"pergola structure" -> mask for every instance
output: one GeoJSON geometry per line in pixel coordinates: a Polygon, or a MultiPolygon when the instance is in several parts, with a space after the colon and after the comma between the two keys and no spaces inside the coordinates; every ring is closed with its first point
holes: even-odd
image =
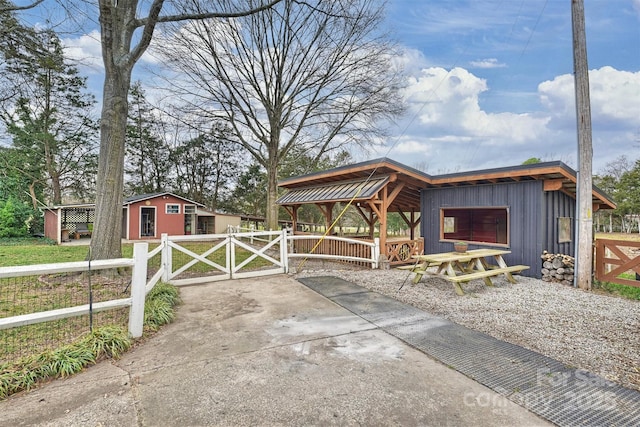
{"type": "MultiPolygon", "coordinates": [[[[421,212],[421,193],[436,189],[444,191],[454,198],[466,188],[477,188],[476,197],[489,197],[482,189],[497,185],[518,183],[524,185],[528,182],[537,181],[542,183],[540,190],[545,193],[562,193],[575,200],[577,182],[576,173],[561,162],[550,162],[432,176],[387,158],[373,160],[283,180],[278,184],[289,191],[276,202],[286,209],[292,219],[295,231],[298,223],[297,214],[300,206],[306,204],[316,204],[324,214],[327,227],[333,223],[333,207],[338,203],[351,203],[369,225],[369,235],[373,240],[375,224],[379,224],[380,251],[392,262],[409,261],[409,256],[422,251],[425,247],[422,239],[416,239],[415,230],[421,220],[428,221],[432,211],[421,212]],[[389,212],[398,212],[409,228],[411,240],[387,242],[387,216],[389,212]]],[[[593,187],[593,211],[615,208],[615,204],[600,190],[593,187]]],[[[542,197],[537,193],[533,195],[517,190],[513,195],[512,203],[532,197],[542,197]]],[[[482,199],[479,205],[491,207],[491,201],[482,199]]],[[[430,218],[430,223],[437,224],[438,218],[430,218]]],[[[543,221],[555,221],[555,218],[544,218],[543,221]]],[[[548,223],[547,227],[555,227],[554,223],[548,223]]],[[[436,206],[437,211],[442,206],[436,206]]],[[[434,241],[431,246],[438,244],[434,241]]]]}
{"type": "Polygon", "coordinates": [[[411,241],[415,241],[415,230],[420,221],[420,210],[421,190],[429,184],[430,177],[422,172],[386,158],[383,158],[283,180],[279,183],[280,187],[286,188],[288,192],[276,201],[291,215],[294,230],[297,229],[297,214],[300,206],[306,204],[315,204],[324,215],[327,228],[333,223],[333,208],[338,203],[351,203],[369,226],[369,237],[373,240],[375,225],[379,224],[380,251],[389,257],[390,253],[387,244],[387,217],[389,212],[397,212],[408,226],[411,241]]]}

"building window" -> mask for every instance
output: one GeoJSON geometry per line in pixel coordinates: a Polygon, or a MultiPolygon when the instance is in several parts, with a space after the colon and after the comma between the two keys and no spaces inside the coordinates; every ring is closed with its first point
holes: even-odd
{"type": "Polygon", "coordinates": [[[572,222],[570,217],[558,217],[558,243],[562,243],[571,242],[571,224],[572,222]]]}
{"type": "Polygon", "coordinates": [[[167,214],[179,214],[180,212],[180,205],[178,204],[167,204],[165,205],[166,209],[165,211],[166,213],[167,214]]]}
{"type": "Polygon", "coordinates": [[[509,209],[506,207],[464,207],[462,208],[441,208],[440,217],[441,217],[440,234],[440,239],[447,241],[463,241],[473,243],[482,243],[509,245],[509,209]]]}
{"type": "Polygon", "coordinates": [[[196,206],[194,205],[189,205],[185,204],[184,207],[184,213],[188,215],[189,214],[195,214],[196,212],[196,206]]]}

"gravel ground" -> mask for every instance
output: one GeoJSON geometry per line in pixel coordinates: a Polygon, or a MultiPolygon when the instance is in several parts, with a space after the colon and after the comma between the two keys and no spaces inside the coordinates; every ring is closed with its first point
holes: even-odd
{"type": "Polygon", "coordinates": [[[629,388],[640,390],[640,302],[597,293],[526,277],[516,276],[518,284],[511,284],[502,276],[493,278],[494,287],[487,287],[481,279],[461,285],[467,295],[458,297],[451,283],[439,278],[426,276],[415,286],[411,281],[413,274],[403,269],[382,270],[356,269],[328,263],[305,263],[295,277],[322,276],[335,276],[396,299],[475,330],[481,331],[499,339],[528,348],[558,360],[569,366],[589,371],[629,388]]]}

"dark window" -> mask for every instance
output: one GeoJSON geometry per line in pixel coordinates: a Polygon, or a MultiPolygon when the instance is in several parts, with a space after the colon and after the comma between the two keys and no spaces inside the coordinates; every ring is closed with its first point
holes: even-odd
{"type": "Polygon", "coordinates": [[[508,208],[504,207],[476,207],[472,208],[441,208],[440,235],[441,240],[462,241],[474,243],[488,243],[508,245],[509,241],[508,231],[509,215],[508,208]]]}
{"type": "Polygon", "coordinates": [[[165,210],[166,214],[179,214],[180,212],[180,205],[178,204],[166,204],[165,206],[165,210]]]}

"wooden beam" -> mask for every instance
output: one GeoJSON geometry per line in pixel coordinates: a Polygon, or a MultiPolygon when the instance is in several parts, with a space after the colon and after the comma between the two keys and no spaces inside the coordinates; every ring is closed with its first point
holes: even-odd
{"type": "Polygon", "coordinates": [[[415,211],[411,209],[410,214],[410,219],[406,217],[405,213],[402,211],[398,211],[399,214],[409,228],[410,232],[410,236],[411,240],[414,240],[415,230],[415,228],[420,221],[420,217],[419,216],[416,220],[415,217],[415,211]]]}
{"type": "MultiPolygon", "coordinates": [[[[405,183],[404,182],[400,182],[394,189],[390,195],[388,195],[387,200],[387,205],[384,209],[388,209],[388,207],[395,199],[399,194],[404,187],[405,187],[405,183]]],[[[385,186],[385,190],[386,188],[388,186],[385,186]]]]}
{"type": "Polygon", "coordinates": [[[292,223],[293,232],[295,235],[295,231],[297,230],[297,214],[299,207],[300,206],[293,206],[292,223]]]}
{"type": "Polygon", "coordinates": [[[382,203],[378,220],[380,224],[379,237],[381,254],[387,255],[388,257],[386,244],[387,240],[387,210],[389,205],[388,196],[388,186],[384,186],[382,190],[382,203]]]}
{"type": "Polygon", "coordinates": [[[325,217],[326,227],[327,231],[330,233],[329,227],[330,227],[333,221],[332,220],[332,211],[335,204],[335,202],[331,202],[327,203],[321,204],[316,204],[325,217]]]}
{"type": "Polygon", "coordinates": [[[556,179],[552,180],[544,180],[544,184],[543,185],[544,191],[556,191],[561,190],[563,186],[564,180],[560,179],[556,179]]]}
{"type": "Polygon", "coordinates": [[[293,218],[295,214],[295,206],[283,205],[282,206],[289,215],[293,218]]]}
{"type": "Polygon", "coordinates": [[[373,202],[373,201],[367,201],[367,203],[373,213],[379,217],[377,218],[381,218],[382,214],[381,215],[381,211],[376,204],[378,204],[373,202]]]}

